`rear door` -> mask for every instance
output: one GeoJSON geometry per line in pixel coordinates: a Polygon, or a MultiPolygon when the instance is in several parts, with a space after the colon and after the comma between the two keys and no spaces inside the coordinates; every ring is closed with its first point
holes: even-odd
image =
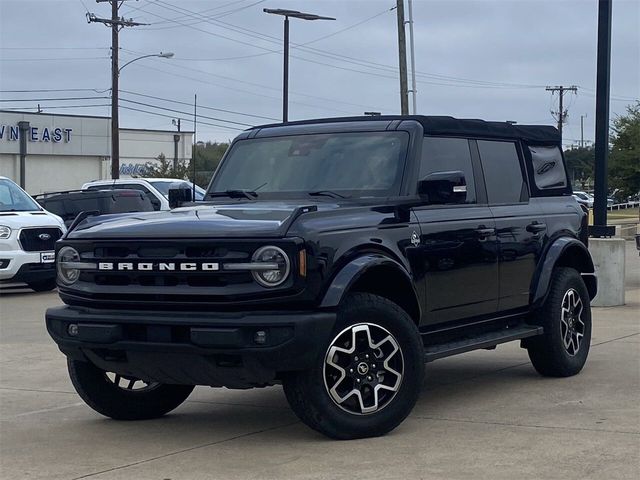
{"type": "Polygon", "coordinates": [[[541,252],[547,228],[542,210],[537,203],[531,201],[524,170],[522,154],[519,143],[512,141],[478,140],[474,142],[477,147],[481,162],[489,205],[495,221],[497,232],[499,259],[499,295],[498,310],[502,312],[528,306],[531,284],[541,252]]]}
{"type": "Polygon", "coordinates": [[[461,138],[425,137],[423,145],[419,179],[423,178],[430,173],[442,171],[463,171],[467,186],[467,198],[465,203],[420,206],[414,209],[421,228],[420,242],[417,252],[422,270],[422,287],[425,292],[426,304],[423,309],[424,314],[423,323],[436,323],[493,313],[497,310],[498,284],[497,244],[494,222],[484,194],[484,189],[477,181],[481,174],[477,156],[472,157],[469,140],[461,138]]]}

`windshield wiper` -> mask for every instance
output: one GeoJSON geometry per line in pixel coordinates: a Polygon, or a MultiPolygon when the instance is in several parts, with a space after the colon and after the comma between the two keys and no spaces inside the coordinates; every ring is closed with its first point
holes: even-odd
{"type": "Polygon", "coordinates": [[[216,192],[209,192],[206,196],[213,197],[221,197],[226,196],[232,198],[246,198],[251,200],[255,199],[258,195],[255,191],[248,190],[234,189],[224,191],[216,192]]]}
{"type": "Polygon", "coordinates": [[[344,199],[350,197],[328,190],[321,190],[317,191],[313,191],[308,193],[309,196],[327,196],[333,198],[340,198],[344,199]]]}

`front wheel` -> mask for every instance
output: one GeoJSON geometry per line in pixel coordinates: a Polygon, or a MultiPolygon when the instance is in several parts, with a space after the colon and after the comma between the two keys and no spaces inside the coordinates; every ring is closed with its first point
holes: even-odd
{"type": "Polygon", "coordinates": [[[548,295],[543,306],[535,315],[534,322],[544,327],[544,333],[540,337],[532,338],[527,346],[529,357],[534,367],[542,376],[565,377],[574,375],[580,372],[586,362],[590,345],[592,325],[589,294],[580,274],[574,268],[560,267],[553,270],[550,288],[548,295]]]}
{"type": "Polygon", "coordinates": [[[170,385],[155,383],[149,383],[135,378],[103,371],[91,363],[77,360],[68,359],[68,370],[74,388],[87,405],[100,414],[118,420],[140,420],[157,418],[176,408],[185,401],[194,388],[194,385],[170,385]]]}
{"type": "Polygon", "coordinates": [[[285,394],[294,412],[308,426],[330,437],[338,439],[349,439],[380,436],[390,431],[400,424],[411,411],[419,396],[424,376],[424,356],[422,342],[416,326],[407,313],[394,303],[382,297],[364,293],[356,293],[348,297],[340,308],[334,332],[323,350],[314,367],[306,371],[292,373],[285,377],[283,383],[285,394]]]}

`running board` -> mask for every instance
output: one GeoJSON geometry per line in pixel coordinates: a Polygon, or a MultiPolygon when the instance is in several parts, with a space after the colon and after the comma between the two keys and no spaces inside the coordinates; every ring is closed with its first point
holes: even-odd
{"type": "Polygon", "coordinates": [[[499,330],[487,332],[474,336],[455,340],[440,344],[424,346],[425,356],[425,362],[429,362],[438,359],[478,349],[490,348],[499,344],[539,335],[543,333],[543,328],[538,326],[524,325],[520,325],[512,328],[504,328],[499,330]]]}

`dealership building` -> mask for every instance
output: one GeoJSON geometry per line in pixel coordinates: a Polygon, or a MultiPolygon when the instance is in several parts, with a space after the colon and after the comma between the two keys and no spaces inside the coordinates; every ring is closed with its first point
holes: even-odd
{"type": "MultiPolygon", "coordinates": [[[[87,181],[111,178],[111,138],[110,117],[103,117],[7,111],[0,110],[0,175],[8,177],[20,184],[22,179],[27,193],[34,194],[54,191],[78,189],[87,181]],[[24,169],[24,179],[20,178],[24,169]]],[[[120,128],[120,177],[144,176],[146,164],[156,161],[161,154],[169,160],[190,161],[194,132],[135,129],[120,128]]]]}

